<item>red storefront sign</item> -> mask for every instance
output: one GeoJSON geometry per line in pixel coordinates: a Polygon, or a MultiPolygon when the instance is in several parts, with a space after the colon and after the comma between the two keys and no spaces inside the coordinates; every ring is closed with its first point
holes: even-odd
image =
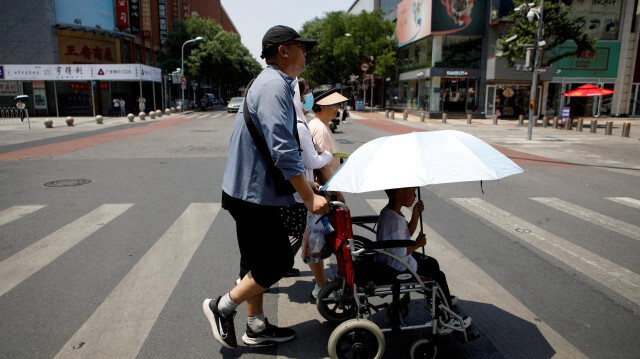
{"type": "Polygon", "coordinates": [[[182,4],[183,18],[185,21],[189,16],[189,6],[186,2],[182,4]]]}
{"type": "MultiPolygon", "coordinates": [[[[69,89],[73,91],[89,91],[89,82],[69,82],[69,89]]],[[[100,90],[109,90],[109,82],[100,82],[100,90]]]]}
{"type": "Polygon", "coordinates": [[[119,27],[128,27],[129,25],[128,6],[128,0],[116,0],[117,25],[119,27]]]}

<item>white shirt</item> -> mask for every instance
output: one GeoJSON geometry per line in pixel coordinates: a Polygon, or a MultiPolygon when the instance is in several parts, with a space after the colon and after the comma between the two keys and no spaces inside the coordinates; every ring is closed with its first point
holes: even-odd
{"type": "MultiPolygon", "coordinates": [[[[298,85],[296,81],[293,101],[297,119],[297,127],[300,144],[302,158],[305,169],[305,176],[308,181],[314,181],[313,169],[322,168],[331,162],[333,157],[331,152],[325,151],[319,155],[313,142],[312,136],[307,124],[306,118],[302,109],[302,103],[298,85]]],[[[304,203],[297,192],[293,195],[297,203],[304,203]]]]}
{"type": "Polygon", "coordinates": [[[117,99],[113,99],[113,106],[116,107],[120,107],[120,101],[117,99]]]}
{"type": "MultiPolygon", "coordinates": [[[[388,207],[385,207],[381,210],[378,222],[378,228],[376,237],[377,241],[388,240],[411,240],[411,236],[406,219],[403,215],[399,214],[388,207]]],[[[398,257],[408,264],[413,271],[417,271],[417,261],[409,254],[407,254],[407,249],[403,247],[401,248],[393,248],[385,249],[385,251],[398,257]]],[[[384,254],[376,254],[376,260],[384,263],[401,272],[406,270],[406,266],[400,263],[396,260],[384,254]]]]}

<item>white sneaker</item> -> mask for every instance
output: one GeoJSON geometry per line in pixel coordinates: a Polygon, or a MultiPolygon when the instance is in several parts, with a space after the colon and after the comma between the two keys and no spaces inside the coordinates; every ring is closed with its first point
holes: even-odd
{"type": "Polygon", "coordinates": [[[316,284],[314,289],[312,290],[311,295],[314,300],[317,299],[319,292],[321,289],[321,287],[320,287],[316,284]]]}
{"type": "MultiPolygon", "coordinates": [[[[451,317],[447,323],[445,324],[456,328],[462,328],[466,329],[470,326],[472,321],[471,317],[464,317],[462,320],[462,327],[460,322],[455,318],[451,317]]],[[[454,329],[442,326],[439,326],[438,331],[439,335],[444,335],[451,334],[454,330],[454,329]]]]}
{"type": "Polygon", "coordinates": [[[458,302],[458,297],[456,296],[451,296],[451,306],[456,306],[458,302]]]}

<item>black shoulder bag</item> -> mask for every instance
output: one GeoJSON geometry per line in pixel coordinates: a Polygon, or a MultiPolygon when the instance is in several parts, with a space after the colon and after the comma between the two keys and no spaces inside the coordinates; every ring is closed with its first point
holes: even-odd
{"type": "MultiPolygon", "coordinates": [[[[281,170],[275,166],[274,161],[267,146],[265,139],[259,134],[255,125],[251,119],[250,116],[247,103],[247,98],[249,89],[255,79],[255,77],[247,86],[245,98],[243,105],[243,112],[245,123],[253,141],[258,150],[265,161],[270,172],[271,172],[276,193],[280,195],[291,195],[296,192],[296,191],[292,184],[287,180],[284,177],[281,170]]],[[[294,126],[294,133],[298,146],[298,150],[301,151],[299,137],[296,129],[294,126]]]]}

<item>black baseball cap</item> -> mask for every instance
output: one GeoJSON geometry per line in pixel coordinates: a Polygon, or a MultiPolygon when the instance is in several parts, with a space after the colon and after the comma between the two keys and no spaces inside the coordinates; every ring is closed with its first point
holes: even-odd
{"type": "Polygon", "coordinates": [[[289,27],[281,25],[277,25],[269,29],[265,34],[262,41],[262,52],[260,57],[264,59],[274,53],[279,45],[286,43],[288,41],[295,41],[303,45],[306,52],[310,50],[317,44],[317,40],[310,39],[302,37],[300,34],[293,29],[289,27]]]}

